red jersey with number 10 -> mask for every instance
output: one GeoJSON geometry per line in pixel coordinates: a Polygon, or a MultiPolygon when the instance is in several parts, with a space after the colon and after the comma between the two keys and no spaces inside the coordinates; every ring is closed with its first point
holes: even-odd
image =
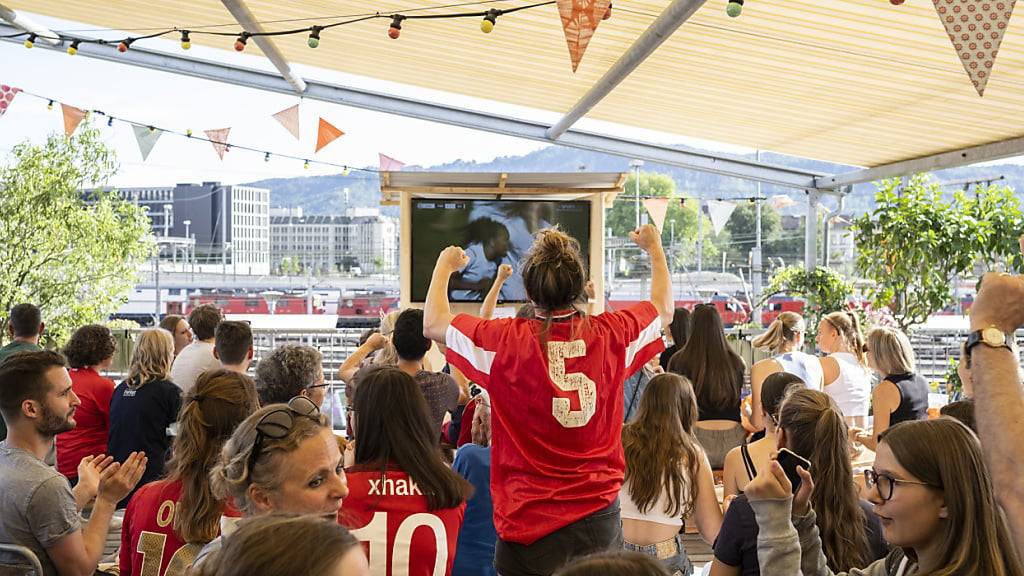
{"type": "Polygon", "coordinates": [[[427,500],[413,480],[405,472],[390,469],[382,476],[381,470],[357,466],[346,469],[349,492],[338,515],[339,523],[349,528],[359,541],[366,542],[371,576],[425,576],[450,575],[456,551],[458,535],[464,519],[465,502],[453,508],[429,510],[427,500]]]}
{"type": "Polygon", "coordinates": [[[447,359],[471,380],[488,389],[492,406],[492,458],[491,479],[496,531],[504,541],[528,544],[608,506],[617,496],[625,473],[621,437],[624,380],[664,349],[658,312],[648,301],[618,312],[551,322],[543,351],[540,336],[544,321],[534,319],[509,319],[487,320],[461,314],[455,317],[446,333],[447,359]]]}

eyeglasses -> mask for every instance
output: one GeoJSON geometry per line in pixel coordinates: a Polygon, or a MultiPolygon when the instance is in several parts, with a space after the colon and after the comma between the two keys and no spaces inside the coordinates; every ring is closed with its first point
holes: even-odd
{"type": "Polygon", "coordinates": [[[865,485],[869,490],[877,487],[878,492],[881,500],[887,501],[892,498],[895,485],[900,484],[913,484],[934,487],[930,484],[925,482],[911,480],[897,479],[887,474],[880,474],[871,469],[864,470],[865,485]]]}
{"type": "Polygon", "coordinates": [[[279,408],[264,414],[256,426],[256,437],[248,464],[249,473],[251,474],[261,453],[264,438],[279,439],[286,438],[294,426],[295,420],[295,415],[306,417],[319,423],[320,409],[310,400],[304,396],[296,396],[291,399],[285,407],[279,408]]]}

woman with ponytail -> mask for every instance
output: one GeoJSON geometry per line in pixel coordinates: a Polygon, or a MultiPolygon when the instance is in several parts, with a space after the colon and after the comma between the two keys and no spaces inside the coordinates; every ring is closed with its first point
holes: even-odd
{"type": "Polygon", "coordinates": [[[144,486],[137,491],[127,507],[121,534],[120,573],[126,575],[181,576],[192,562],[201,547],[219,535],[221,516],[241,516],[224,499],[213,495],[208,472],[217,461],[222,445],[238,425],[259,407],[254,382],[245,375],[223,369],[203,373],[198,379],[192,392],[185,397],[178,421],[179,431],[173,442],[168,477],[144,486]]]}
{"type": "Polygon", "coordinates": [[[860,428],[866,428],[871,392],[871,376],[867,366],[865,350],[865,340],[856,314],[848,311],[837,311],[824,316],[819,324],[817,336],[817,347],[828,356],[820,359],[824,377],[824,391],[832,397],[842,412],[848,424],[860,428]]]}
{"type": "MultiPolygon", "coordinates": [[[[858,499],[858,490],[854,482],[849,456],[847,425],[834,401],[825,393],[807,389],[798,389],[791,392],[783,402],[779,417],[778,448],[785,448],[809,460],[819,486],[811,498],[814,509],[819,512],[816,521],[823,553],[829,569],[837,572],[865,566],[886,555],[887,550],[881,535],[879,520],[872,511],[869,503],[858,499]]],[[[773,576],[784,573],[761,567],[758,560],[758,527],[749,499],[750,484],[744,494],[736,499],[728,509],[715,548],[715,561],[711,572],[712,576],[767,574],[773,576]]]]}
{"type": "Polygon", "coordinates": [[[767,352],[773,356],[755,363],[751,368],[751,422],[757,430],[765,429],[765,424],[760,407],[760,392],[765,379],[771,374],[785,372],[799,377],[809,389],[821,390],[823,385],[823,375],[820,361],[815,357],[802,351],[806,326],[804,319],[799,314],[787,311],[781,313],[771,324],[766,332],[752,340],[752,346],[767,352]]]}

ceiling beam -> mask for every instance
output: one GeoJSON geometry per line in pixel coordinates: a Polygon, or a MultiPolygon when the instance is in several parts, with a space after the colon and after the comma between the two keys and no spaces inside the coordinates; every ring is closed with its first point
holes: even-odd
{"type": "MultiPolygon", "coordinates": [[[[297,93],[301,95],[306,90],[306,84],[303,79],[294,74],[284,56],[274,43],[271,37],[265,36],[253,36],[252,38],[263,53],[277,69],[285,80],[292,86],[297,93]]],[[[222,3],[247,33],[261,33],[265,32],[262,26],[256,19],[243,0],[222,0],[222,3]]]]}
{"type": "MultiPolygon", "coordinates": [[[[661,144],[642,142],[611,135],[569,130],[557,141],[560,145],[738,178],[796,189],[809,189],[822,174],[763,163],[737,156],[710,152],[692,151],[661,144]]],[[[548,143],[546,123],[495,115],[479,111],[310,80],[306,80],[304,97],[343,105],[548,143]]],[[[291,94],[294,87],[275,73],[207,60],[194,59],[135,46],[121,54],[109,46],[84,43],[79,48],[79,55],[171,73],[273,92],[291,94]]],[[[0,25],[0,36],[21,32],[8,26],[0,25]]],[[[21,43],[19,38],[5,38],[8,42],[21,43]]]]}
{"type": "Polygon", "coordinates": [[[557,140],[572,126],[608,95],[657,49],[666,40],[704,4],[706,0],[674,0],[622,55],[619,59],[562,118],[547,130],[546,135],[550,140],[557,140]]]}
{"type": "Polygon", "coordinates": [[[815,188],[834,190],[844,186],[925,172],[935,171],[1016,156],[1024,155],[1024,137],[1016,137],[1007,140],[921,157],[835,175],[819,177],[815,181],[815,188]]]}

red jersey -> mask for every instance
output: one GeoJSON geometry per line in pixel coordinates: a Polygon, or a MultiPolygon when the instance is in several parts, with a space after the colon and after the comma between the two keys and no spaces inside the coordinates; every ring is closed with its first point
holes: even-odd
{"type": "Polygon", "coordinates": [[[405,472],[390,469],[382,479],[380,469],[369,470],[360,466],[346,469],[349,492],[338,515],[339,523],[349,528],[358,540],[368,543],[368,557],[371,576],[419,576],[450,575],[465,511],[465,502],[454,508],[429,510],[427,500],[413,481],[405,472]]]}
{"type": "MultiPolygon", "coordinates": [[[[126,509],[121,532],[121,546],[119,554],[120,576],[184,576],[204,544],[197,543],[187,544],[173,530],[174,516],[181,497],[182,484],[180,480],[163,480],[149,483],[138,489],[131,499],[126,509]]],[[[241,513],[228,505],[223,516],[240,517],[241,513]]]]}
{"type": "Polygon", "coordinates": [[[76,425],[75,429],[56,435],[56,467],[59,472],[69,478],[77,478],[77,468],[82,458],[106,453],[109,430],[109,419],[111,398],[115,388],[115,383],[89,368],[73,368],[69,370],[72,382],[72,389],[81,401],[74,414],[76,425]]]}
{"type": "Polygon", "coordinates": [[[624,460],[620,436],[623,417],[623,382],[664,349],[658,311],[647,301],[621,311],[551,322],[545,351],[541,349],[540,333],[544,323],[536,319],[507,319],[485,320],[460,313],[453,320],[446,334],[447,360],[490,393],[492,413],[492,456],[491,479],[495,526],[501,539],[526,545],[608,506],[617,496],[624,476],[624,460]]]}

